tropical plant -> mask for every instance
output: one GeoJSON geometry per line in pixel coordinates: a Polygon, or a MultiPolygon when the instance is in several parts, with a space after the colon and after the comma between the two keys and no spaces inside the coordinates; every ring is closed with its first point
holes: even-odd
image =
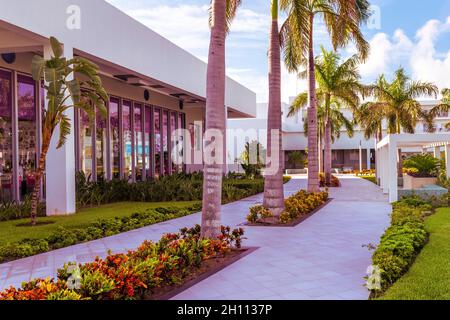
{"type": "MultiPolygon", "coordinates": [[[[441,113],[446,112],[448,113],[450,108],[450,89],[443,89],[441,93],[442,95],[441,103],[431,109],[430,112],[433,118],[434,118],[440,115],[441,113]]],[[[446,129],[450,129],[450,122],[445,125],[446,129]]]]}
{"type": "Polygon", "coordinates": [[[206,238],[215,238],[220,234],[221,218],[221,211],[222,177],[226,163],[226,159],[224,142],[226,122],[225,111],[225,40],[231,23],[241,2],[240,0],[212,0],[210,8],[210,23],[211,31],[207,71],[206,94],[206,116],[205,127],[207,133],[220,132],[221,137],[213,137],[221,143],[217,143],[212,137],[204,141],[205,147],[216,142],[215,159],[218,155],[219,160],[205,161],[204,168],[203,201],[204,203],[202,213],[202,236],[206,238]]]}
{"type": "Polygon", "coordinates": [[[309,166],[308,175],[308,191],[314,192],[319,190],[318,142],[316,80],[314,54],[314,29],[315,23],[318,18],[322,19],[329,34],[334,49],[346,46],[350,41],[354,42],[362,60],[368,56],[369,45],[362,34],[359,26],[369,18],[369,5],[368,0],[280,0],[280,8],[288,13],[288,17],[281,28],[281,41],[284,52],[284,60],[288,71],[298,73],[301,66],[307,65],[308,88],[308,121],[310,130],[308,136],[308,162],[309,166]]]}
{"type": "Polygon", "coordinates": [[[279,13],[278,0],[271,0],[271,25],[270,29],[268,58],[269,68],[269,99],[267,123],[267,138],[268,150],[271,161],[270,170],[272,171],[265,176],[264,195],[263,204],[264,208],[271,211],[275,218],[279,217],[284,209],[283,167],[282,146],[281,95],[281,50],[279,33],[278,16],[279,13]]]}
{"type": "MultiPolygon", "coordinates": [[[[318,123],[319,141],[324,140],[324,169],[326,184],[331,185],[331,171],[332,163],[331,159],[332,147],[332,143],[335,137],[339,138],[341,129],[343,126],[347,129],[347,133],[351,138],[353,135],[353,123],[345,118],[343,114],[340,110],[341,106],[349,108],[355,112],[360,104],[360,94],[364,92],[364,86],[359,83],[360,76],[358,70],[358,64],[360,60],[357,56],[353,56],[341,63],[341,59],[340,55],[332,51],[327,51],[321,46],[322,54],[316,58],[315,68],[316,74],[316,78],[319,88],[317,91],[317,98],[319,109],[323,107],[323,110],[318,110],[318,123]]],[[[291,107],[288,116],[292,116],[307,105],[308,94],[306,92],[299,95],[291,107]]],[[[298,75],[302,78],[307,77],[307,72],[303,72],[298,75]]],[[[308,120],[305,124],[309,124],[308,120]]]]}
{"type": "Polygon", "coordinates": [[[305,163],[305,154],[300,151],[293,151],[295,152],[290,152],[288,155],[288,161],[294,168],[295,169],[304,165],[305,163]]]}
{"type": "Polygon", "coordinates": [[[44,85],[46,93],[47,107],[43,110],[42,121],[42,142],[39,162],[35,176],[36,182],[32,195],[31,224],[35,226],[36,220],[42,176],[44,174],[46,159],[52,137],[57,128],[59,128],[59,135],[56,147],[58,149],[64,145],[71,130],[71,120],[66,113],[70,108],[78,108],[84,111],[92,122],[95,117],[96,109],[101,114],[106,115],[106,104],[108,100],[108,95],[102,86],[102,82],[98,72],[98,66],[84,58],[78,56],[71,59],[66,59],[63,55],[63,48],[59,41],[55,38],[51,36],[50,41],[53,54],[51,58],[47,60],[38,55],[34,56],[32,62],[32,71],[33,79],[39,84],[44,77],[44,85]],[[82,75],[86,79],[82,81],[75,77],[76,73],[82,75]]]}
{"type": "Polygon", "coordinates": [[[420,155],[415,155],[408,158],[403,161],[403,167],[406,169],[415,169],[415,172],[412,173],[410,172],[411,175],[419,177],[424,177],[435,176],[438,174],[438,170],[440,166],[440,161],[429,154],[418,154],[420,155]]]}
{"type": "MultiPolygon", "coordinates": [[[[406,133],[414,133],[418,121],[423,119],[430,131],[434,130],[434,121],[435,114],[425,111],[417,99],[424,96],[436,96],[438,92],[438,88],[430,82],[414,81],[406,74],[404,68],[399,68],[395,73],[394,78],[392,82],[388,82],[383,74],[380,76],[374,85],[366,86],[366,94],[373,97],[374,101],[368,102],[362,105],[360,111],[357,112],[357,120],[364,129],[366,137],[375,136],[382,139],[382,124],[383,120],[387,120],[387,130],[388,134],[400,134],[402,130],[406,133]]],[[[398,174],[402,175],[402,161],[399,161],[398,170],[398,174]]],[[[401,149],[397,149],[401,160],[401,149]]]]}
{"type": "Polygon", "coordinates": [[[247,142],[245,146],[245,149],[241,156],[241,165],[245,172],[245,176],[248,178],[253,179],[257,177],[261,176],[261,170],[264,166],[266,157],[266,151],[262,145],[257,141],[252,141],[251,143],[247,142]]]}

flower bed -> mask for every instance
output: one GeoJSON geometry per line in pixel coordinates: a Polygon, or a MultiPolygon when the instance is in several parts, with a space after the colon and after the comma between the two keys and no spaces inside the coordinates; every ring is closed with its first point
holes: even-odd
{"type": "Polygon", "coordinates": [[[153,299],[162,293],[166,295],[167,289],[183,283],[194,272],[213,259],[224,258],[232,254],[234,248],[240,249],[244,231],[240,229],[232,230],[228,227],[222,227],[222,234],[216,239],[200,239],[200,225],[190,229],[184,228],[177,234],[166,234],[156,243],[145,241],[137,250],[122,254],[111,254],[104,259],[97,258],[94,262],[83,264],[67,264],[59,270],[57,279],[37,279],[23,284],[21,289],[12,287],[0,293],[0,300],[79,300],[83,299],[96,300],[153,299]]]}
{"type": "MultiPolygon", "coordinates": [[[[328,201],[328,191],[313,193],[309,193],[304,190],[302,190],[285,200],[285,210],[281,215],[278,222],[275,224],[287,225],[296,221],[296,220],[308,215],[328,201]]],[[[247,217],[247,222],[254,224],[267,224],[267,220],[273,218],[273,214],[261,205],[250,208],[250,213],[247,217]]]]}
{"type": "Polygon", "coordinates": [[[128,216],[109,219],[101,219],[83,228],[74,228],[68,229],[61,226],[49,236],[44,239],[25,239],[16,243],[10,243],[0,246],[0,262],[9,261],[73,245],[79,243],[93,240],[105,237],[139,228],[149,225],[185,216],[197,212],[201,210],[201,205],[197,204],[184,208],[170,207],[150,209],[143,212],[138,212],[128,216]]]}
{"type": "Polygon", "coordinates": [[[331,185],[326,185],[325,173],[320,173],[319,177],[320,185],[321,188],[328,187],[334,187],[332,188],[340,187],[341,185],[339,180],[336,176],[332,175],[331,178],[331,185]]]}
{"type": "Polygon", "coordinates": [[[381,238],[380,244],[377,247],[372,258],[373,264],[379,271],[380,279],[380,286],[374,286],[369,283],[368,287],[371,292],[371,297],[377,297],[398,280],[402,275],[406,273],[416,257],[427,241],[428,235],[425,229],[424,218],[433,212],[433,207],[429,204],[419,199],[413,198],[403,200],[394,204],[391,219],[391,225],[385,232],[381,238]]]}

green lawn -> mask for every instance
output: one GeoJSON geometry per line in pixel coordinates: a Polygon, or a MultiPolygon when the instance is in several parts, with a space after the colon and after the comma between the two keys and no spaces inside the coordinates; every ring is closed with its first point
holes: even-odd
{"type": "Polygon", "coordinates": [[[45,225],[40,225],[33,227],[21,227],[16,225],[30,221],[28,219],[24,219],[0,222],[0,245],[10,242],[17,242],[26,238],[44,238],[48,236],[59,226],[63,226],[66,228],[73,228],[82,227],[91,223],[101,218],[111,218],[131,215],[132,213],[146,211],[144,210],[159,207],[188,207],[200,201],[187,201],[185,202],[123,202],[104,205],[80,210],[77,214],[67,216],[53,217],[39,217],[37,221],[52,221],[56,223],[45,225]]]}
{"type": "Polygon", "coordinates": [[[439,208],[436,213],[428,218],[426,222],[427,231],[431,234],[429,242],[420,253],[409,271],[385,293],[381,299],[392,300],[450,300],[450,208],[439,208]]]}
{"type": "Polygon", "coordinates": [[[377,184],[377,181],[375,176],[360,176],[360,178],[367,180],[375,184],[377,184]]]}

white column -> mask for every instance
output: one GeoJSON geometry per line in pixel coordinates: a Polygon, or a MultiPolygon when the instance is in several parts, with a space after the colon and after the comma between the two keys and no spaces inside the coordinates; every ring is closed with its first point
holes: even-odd
{"type": "Polygon", "coordinates": [[[383,192],[383,193],[387,194],[389,190],[388,189],[389,171],[387,153],[387,146],[383,146],[381,150],[381,154],[379,167],[381,171],[381,185],[383,192]]]}
{"type": "Polygon", "coordinates": [[[362,172],[362,148],[361,143],[360,141],[359,150],[359,171],[362,172]]]}
{"type": "Polygon", "coordinates": [[[369,147],[367,150],[366,148],[367,155],[366,153],[367,161],[367,170],[371,170],[371,150],[369,147]]]}
{"type": "Polygon", "coordinates": [[[445,147],[445,156],[446,174],[447,178],[449,178],[450,180],[450,145],[447,144],[445,147]]]}
{"type": "MultiPolygon", "coordinates": [[[[59,127],[57,127],[53,135],[46,161],[46,210],[48,216],[73,214],[76,210],[75,189],[75,145],[74,122],[74,110],[71,108],[66,111],[66,115],[71,119],[71,132],[67,137],[65,145],[59,149],[56,149],[59,133],[59,127]]],[[[64,47],[64,56],[69,59],[73,58],[73,48],[66,45],[64,47]]],[[[48,59],[52,53],[49,46],[44,46],[44,58],[48,59]]],[[[70,105],[72,103],[69,98],[66,103],[70,105]]]]}
{"type": "Polygon", "coordinates": [[[434,147],[434,157],[437,159],[441,159],[441,148],[439,147],[434,147]]]}
{"type": "Polygon", "coordinates": [[[388,156],[389,178],[389,202],[392,203],[398,201],[398,175],[397,170],[398,172],[397,159],[398,155],[397,150],[397,145],[395,141],[390,141],[389,145],[388,146],[388,156]]]}

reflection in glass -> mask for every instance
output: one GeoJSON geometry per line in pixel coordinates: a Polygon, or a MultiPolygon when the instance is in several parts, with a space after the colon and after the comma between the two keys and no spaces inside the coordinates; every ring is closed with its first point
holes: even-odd
{"type": "Polygon", "coordinates": [[[124,157],[124,168],[123,166],[124,174],[124,179],[131,181],[132,177],[132,135],[131,128],[132,130],[131,123],[131,101],[124,101],[122,107],[123,135],[124,157]]]}
{"type": "Polygon", "coordinates": [[[135,104],[134,109],[134,124],[135,144],[134,148],[135,152],[135,170],[136,178],[135,176],[136,181],[143,181],[143,151],[142,128],[142,105],[138,104],[135,104]]]}
{"type": "Polygon", "coordinates": [[[150,143],[151,127],[152,120],[151,115],[151,107],[147,106],[145,108],[145,122],[144,129],[145,151],[145,165],[146,175],[147,177],[151,177],[151,153],[150,155],[151,147],[150,143]]]}
{"type": "Polygon", "coordinates": [[[163,139],[163,147],[164,167],[163,165],[165,175],[169,174],[169,162],[168,143],[168,138],[169,140],[168,133],[168,123],[169,125],[168,113],[167,111],[163,111],[163,133],[162,131],[163,139]]]}
{"type": "MultiPolygon", "coordinates": [[[[171,133],[170,133],[169,137],[170,141],[172,138],[172,134],[176,131],[177,127],[177,114],[172,112],[171,114],[170,112],[170,129],[171,133]]],[[[172,163],[172,173],[176,173],[178,170],[177,166],[176,165],[172,163]]],[[[178,142],[178,138],[174,140],[174,145],[171,146],[172,149],[175,147],[177,147],[178,142]]],[[[172,156],[172,150],[171,151],[170,149],[170,153],[172,156]]]]}
{"type": "Polygon", "coordinates": [[[161,173],[161,134],[160,109],[154,109],[154,135],[155,141],[154,146],[155,144],[155,176],[159,176],[161,173]]]}
{"type": "Polygon", "coordinates": [[[107,149],[106,150],[107,142],[106,119],[105,115],[101,114],[100,112],[96,112],[96,167],[97,179],[100,180],[105,178],[106,171],[107,149]]]}
{"type": "Polygon", "coordinates": [[[79,145],[80,151],[80,168],[84,173],[87,178],[92,178],[93,158],[93,152],[92,137],[93,139],[92,130],[92,126],[89,118],[86,112],[80,109],[80,124],[79,130],[80,134],[79,141],[80,147],[79,145]]]}
{"type": "Polygon", "coordinates": [[[110,144],[111,152],[111,157],[112,179],[120,179],[120,137],[119,114],[119,99],[111,98],[109,105],[110,125],[111,131],[110,136],[111,140],[110,144]]]}
{"type": "Polygon", "coordinates": [[[0,71],[0,201],[12,201],[14,196],[13,194],[12,165],[12,98],[11,73],[1,70],[0,71]]]}
{"type": "Polygon", "coordinates": [[[20,200],[23,200],[25,196],[30,195],[35,186],[35,175],[37,159],[36,160],[37,150],[37,138],[36,125],[37,121],[36,117],[37,113],[35,100],[36,96],[35,87],[35,82],[31,77],[20,75],[18,75],[17,82],[18,112],[18,131],[19,153],[18,161],[19,165],[18,170],[18,179],[20,200]]]}

